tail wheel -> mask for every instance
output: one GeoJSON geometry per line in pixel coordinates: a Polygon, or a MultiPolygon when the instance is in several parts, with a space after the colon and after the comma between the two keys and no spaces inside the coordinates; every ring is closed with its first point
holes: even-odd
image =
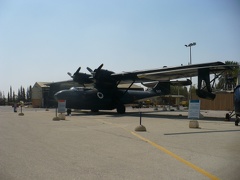
{"type": "Polygon", "coordinates": [[[227,113],[225,117],[226,120],[229,121],[230,121],[230,117],[231,118],[229,113],[227,113]]]}
{"type": "Polygon", "coordinates": [[[235,125],[236,126],[238,126],[239,122],[239,116],[236,116],[235,125]]]}
{"type": "Polygon", "coordinates": [[[117,112],[120,114],[124,114],[126,110],[125,106],[122,104],[121,104],[117,106],[117,112]]]}

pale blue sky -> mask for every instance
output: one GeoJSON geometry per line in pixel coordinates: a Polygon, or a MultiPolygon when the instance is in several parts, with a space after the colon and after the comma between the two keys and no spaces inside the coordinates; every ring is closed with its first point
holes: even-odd
{"type": "Polygon", "coordinates": [[[193,42],[198,44],[192,48],[192,63],[201,63],[215,61],[240,61],[240,0],[234,0],[112,0],[41,0],[0,0],[0,74],[1,80],[0,91],[4,91],[6,97],[10,84],[16,92],[21,85],[26,88],[38,81],[54,82],[71,79],[66,72],[74,73],[80,65],[83,72],[87,72],[86,67],[96,68],[104,62],[104,68],[117,72],[149,69],[165,66],[175,66],[189,63],[189,49],[183,45],[193,42]]]}

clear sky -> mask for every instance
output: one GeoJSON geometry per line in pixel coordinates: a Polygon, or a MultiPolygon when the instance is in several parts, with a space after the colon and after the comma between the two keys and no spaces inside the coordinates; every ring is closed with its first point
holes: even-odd
{"type": "Polygon", "coordinates": [[[47,82],[69,80],[68,72],[74,73],[78,67],[82,67],[82,72],[88,72],[85,67],[96,68],[104,62],[104,68],[117,72],[150,69],[164,66],[176,66],[189,63],[189,49],[183,45],[193,42],[198,44],[192,48],[192,63],[200,63],[218,61],[240,61],[240,0],[234,0],[68,0],[0,0],[0,91],[4,91],[6,97],[11,85],[15,93],[22,86],[26,88],[38,81],[47,82]]]}

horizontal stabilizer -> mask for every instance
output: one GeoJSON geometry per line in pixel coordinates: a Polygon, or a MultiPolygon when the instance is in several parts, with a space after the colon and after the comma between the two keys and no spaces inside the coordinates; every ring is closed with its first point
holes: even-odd
{"type": "Polygon", "coordinates": [[[170,81],[171,85],[176,86],[187,86],[192,84],[192,81],[188,79],[186,80],[181,80],[183,81],[179,80],[175,81],[170,81]]]}
{"type": "Polygon", "coordinates": [[[157,93],[162,93],[160,94],[164,95],[170,94],[170,83],[168,82],[159,82],[154,86],[153,90],[157,93]]]}

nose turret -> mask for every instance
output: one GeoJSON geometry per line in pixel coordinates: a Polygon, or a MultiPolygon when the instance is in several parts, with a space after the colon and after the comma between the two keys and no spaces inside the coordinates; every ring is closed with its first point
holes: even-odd
{"type": "Polygon", "coordinates": [[[62,91],[58,91],[58,92],[54,94],[54,97],[56,101],[61,100],[66,100],[66,98],[67,92],[63,90],[62,91]]]}

